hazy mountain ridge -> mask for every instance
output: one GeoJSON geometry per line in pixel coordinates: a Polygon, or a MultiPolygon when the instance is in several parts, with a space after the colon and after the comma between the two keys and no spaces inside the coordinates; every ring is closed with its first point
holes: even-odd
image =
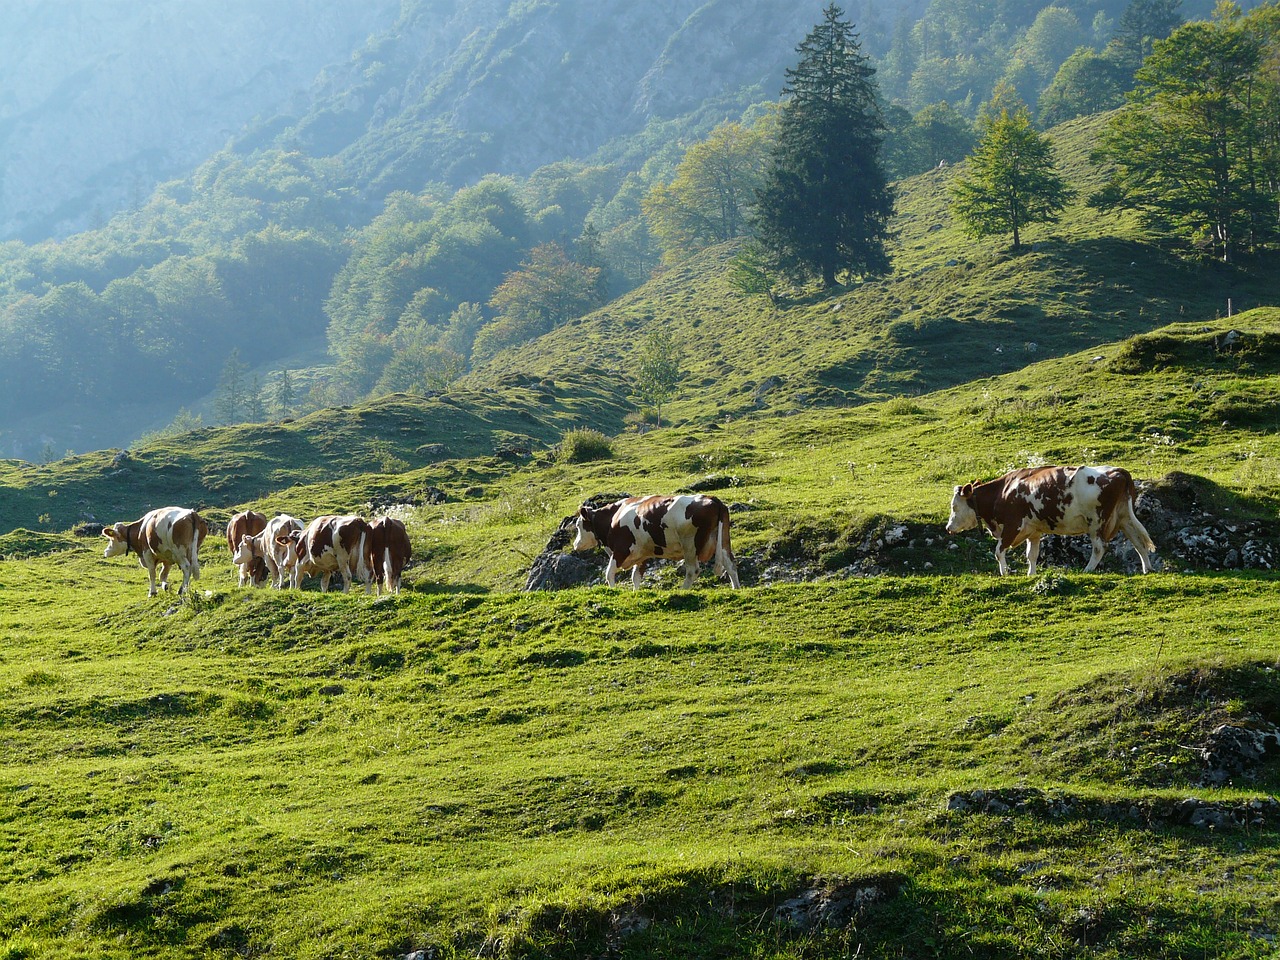
{"type": "Polygon", "coordinates": [[[393,0],[195,0],[151,0],[147,2],[11,0],[4,5],[0,46],[0,237],[40,238],[78,231],[147,196],[157,182],[186,174],[257,116],[300,109],[318,72],[391,23],[399,5],[393,0]]]}
{"type": "MultiPolygon", "coordinates": [[[[640,133],[649,121],[679,119],[723,98],[743,108],[755,100],[777,98],[795,48],[821,10],[778,0],[766,0],[749,8],[724,0],[668,0],[637,7],[622,0],[609,0],[584,7],[577,3],[424,2],[409,6],[394,32],[369,44],[345,67],[327,72],[308,111],[279,134],[279,143],[313,153],[342,156],[374,190],[417,189],[432,179],[464,184],[488,172],[526,174],[545,164],[572,157],[587,157],[617,138],[640,133]]],[[[899,11],[919,13],[924,4],[910,0],[899,11]]],[[[864,4],[855,4],[847,12],[856,22],[864,4]]]]}

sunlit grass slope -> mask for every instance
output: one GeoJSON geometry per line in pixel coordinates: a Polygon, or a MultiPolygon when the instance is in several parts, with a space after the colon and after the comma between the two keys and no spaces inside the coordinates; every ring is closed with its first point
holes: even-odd
{"type": "Polygon", "coordinates": [[[0,460],[0,533],[20,526],[61,530],[91,518],[103,522],[137,518],[148,509],[174,502],[204,508],[211,517],[224,519],[233,505],[293,485],[379,473],[398,473],[436,461],[491,457],[505,450],[546,447],[571,426],[588,426],[614,433],[621,428],[626,409],[607,380],[576,376],[569,391],[563,383],[511,374],[489,390],[461,390],[428,398],[399,394],[348,407],[323,410],[295,421],[209,428],[140,445],[122,458],[117,451],[96,452],[42,465],[0,460]]]}
{"type": "Polygon", "coordinates": [[[990,570],[989,538],[976,532],[944,544],[943,528],[953,485],[1033,463],[1116,463],[1142,480],[1156,480],[1175,470],[1205,478],[1226,513],[1275,519],[1280,500],[1280,313],[1271,308],[1212,323],[1181,324],[932,394],[782,416],[754,415],[703,426],[685,425],[615,438],[613,458],[571,465],[542,452],[524,465],[492,462],[444,463],[399,475],[358,477],[339,483],[289,488],[254,502],[261,508],[311,515],[333,509],[352,509],[376,495],[411,499],[427,485],[445,489],[451,500],[413,512],[409,525],[421,563],[410,570],[411,584],[519,589],[530,563],[564,516],[593,494],[673,491],[708,485],[734,508],[734,550],[750,564],[798,558],[835,570],[849,563],[850,551],[870,533],[891,524],[908,523],[914,540],[891,552],[899,572],[990,570]],[[1239,338],[1231,348],[1220,346],[1233,329],[1239,338]]]}
{"type": "Polygon", "coordinates": [[[809,289],[775,311],[763,297],[745,298],[728,283],[727,268],[736,247],[718,247],[674,268],[603,309],[500,356],[469,379],[478,384],[513,371],[561,377],[582,369],[631,376],[635,348],[648,330],[662,326],[684,344],[686,377],[677,400],[662,411],[677,422],[704,423],[729,415],[786,412],[922,393],[1013,370],[1043,357],[1066,354],[1174,322],[1208,320],[1250,308],[1280,303],[1280,265],[1275,261],[1226,265],[1198,262],[1141,227],[1134,216],[1102,215],[1086,206],[1087,195],[1101,185],[1104,173],[1087,159],[1106,116],[1076,120],[1052,131],[1062,172],[1078,193],[1058,224],[1032,226],[1025,231],[1026,253],[1011,256],[1007,239],[970,240],[949,215],[947,186],[964,165],[933,171],[900,183],[891,276],[826,295],[809,289]]]}
{"type": "Polygon", "coordinates": [[[1020,577],[904,577],[743,591],[581,591],[528,595],[431,590],[387,598],[235,590],[225,557],[210,556],[195,600],[146,599],[141,570],[83,549],[0,563],[0,731],[0,957],[295,957],[604,957],[1268,957],[1280,926],[1278,824],[1210,830],[1177,825],[1171,814],[1188,795],[1237,811],[1280,789],[1276,762],[1225,788],[1202,789],[1194,745],[1217,723],[1280,712],[1274,676],[1280,596],[1273,576],[1069,576],[1044,592],[1020,577]],[[774,912],[784,901],[813,888],[863,892],[830,926],[798,930],[774,912]],[[991,812],[948,808],[951,794],[1004,797],[991,812]]]}

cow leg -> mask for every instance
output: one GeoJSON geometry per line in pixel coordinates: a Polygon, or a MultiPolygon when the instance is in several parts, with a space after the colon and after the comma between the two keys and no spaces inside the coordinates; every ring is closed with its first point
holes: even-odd
{"type": "Polygon", "coordinates": [[[690,589],[695,586],[699,573],[699,563],[697,553],[695,537],[691,535],[681,539],[681,547],[684,557],[684,589],[690,589]]]}
{"type": "Polygon", "coordinates": [[[329,584],[331,577],[331,572],[325,572],[321,574],[321,593],[327,593],[329,584]]]}
{"type": "Polygon", "coordinates": [[[1003,576],[1008,575],[1009,571],[1006,555],[1009,546],[1001,540],[997,540],[994,553],[998,568],[998,575],[1003,576]]]}
{"type": "Polygon", "coordinates": [[[1040,537],[1032,537],[1027,540],[1027,545],[1026,550],[1028,566],[1028,576],[1035,575],[1040,546],[1040,537]]]}
{"type": "Polygon", "coordinates": [[[611,587],[616,586],[619,564],[616,555],[611,555],[605,571],[605,576],[607,584],[611,587]]]}
{"type": "Polygon", "coordinates": [[[1091,572],[1095,570],[1101,562],[1105,549],[1105,542],[1096,531],[1089,534],[1092,546],[1092,553],[1089,561],[1084,569],[1084,572],[1091,572]]]}
{"type": "Polygon", "coordinates": [[[646,564],[646,561],[640,561],[633,566],[631,572],[632,585],[634,590],[642,589],[643,581],[643,575],[646,564]]]}
{"type": "Polygon", "coordinates": [[[169,591],[169,585],[168,580],[170,572],[171,566],[168,562],[158,562],[153,562],[153,582],[154,584],[155,568],[158,567],[159,581],[159,588],[164,591],[169,591]]]}
{"type": "Polygon", "coordinates": [[[149,597],[155,597],[157,594],[156,571],[156,566],[153,562],[152,564],[144,564],[149,576],[149,597]]]}

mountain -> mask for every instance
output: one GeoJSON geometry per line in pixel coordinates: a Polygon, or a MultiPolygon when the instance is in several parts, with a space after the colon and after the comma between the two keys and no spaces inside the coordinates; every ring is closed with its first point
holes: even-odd
{"type": "MultiPolygon", "coordinates": [[[[376,198],[396,189],[418,190],[433,180],[463,185],[491,172],[522,173],[567,157],[584,158],[651,125],[680,121],[700,130],[756,101],[776,99],[798,43],[820,14],[820,7],[773,0],[744,5],[727,0],[666,0],[638,5],[619,0],[527,3],[504,0],[217,0],[65,0],[11,0],[4,7],[0,46],[0,238],[33,241],[87,229],[125,207],[137,207],[161,181],[182,177],[229,142],[246,154],[269,144],[346,161],[354,181],[376,198]]],[[[893,19],[922,12],[924,0],[903,0],[890,10],[855,2],[849,12],[879,37],[893,19]]]]}
{"type": "Polygon", "coordinates": [[[296,109],[322,68],[346,60],[367,37],[390,27],[400,7],[395,0],[62,0],[6,0],[0,28],[0,238],[40,239],[79,231],[146,197],[158,182],[183,176],[256,118],[296,109]]]}

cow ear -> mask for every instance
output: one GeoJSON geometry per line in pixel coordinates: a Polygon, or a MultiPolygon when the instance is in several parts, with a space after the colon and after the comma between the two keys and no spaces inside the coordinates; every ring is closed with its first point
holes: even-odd
{"type": "Polygon", "coordinates": [[[119,535],[114,526],[106,526],[102,531],[102,535],[106,538],[112,540],[119,540],[119,535]]]}
{"type": "Polygon", "coordinates": [[[961,496],[965,498],[971,497],[973,493],[974,483],[966,483],[960,490],[961,496]]]}

